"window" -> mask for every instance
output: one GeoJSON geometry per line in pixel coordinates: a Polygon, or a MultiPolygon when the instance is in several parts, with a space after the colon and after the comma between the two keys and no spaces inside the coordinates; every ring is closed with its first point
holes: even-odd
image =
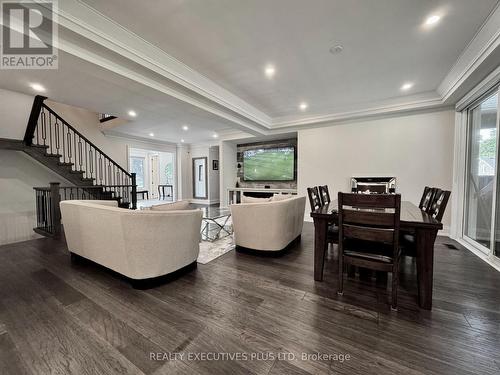
{"type": "Polygon", "coordinates": [[[145,158],[143,157],[131,157],[130,160],[130,172],[132,173],[136,173],[136,183],[138,187],[143,188],[144,188],[145,184],[145,158]]]}
{"type": "Polygon", "coordinates": [[[173,161],[170,161],[165,165],[164,174],[166,184],[174,185],[173,184],[174,180],[174,166],[173,161]]]}
{"type": "Polygon", "coordinates": [[[498,218],[495,222],[495,215],[499,216],[500,201],[497,177],[498,142],[497,144],[498,120],[497,116],[498,108],[498,92],[494,92],[467,110],[468,132],[468,145],[466,179],[466,191],[464,235],[478,244],[483,245],[483,251],[488,254],[495,251],[499,253],[500,248],[499,236],[495,234],[500,229],[498,218]],[[497,207],[495,211],[495,200],[497,207]],[[497,230],[493,230],[496,226],[497,230]]]}

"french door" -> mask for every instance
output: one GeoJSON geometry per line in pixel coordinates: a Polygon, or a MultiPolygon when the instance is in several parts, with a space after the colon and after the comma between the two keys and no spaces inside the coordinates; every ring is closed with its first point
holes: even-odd
{"type": "Polygon", "coordinates": [[[498,87],[473,104],[466,110],[468,127],[467,143],[467,160],[465,186],[465,206],[463,232],[463,237],[486,255],[490,257],[500,257],[500,191],[499,166],[500,143],[499,114],[499,91],[498,87]]]}

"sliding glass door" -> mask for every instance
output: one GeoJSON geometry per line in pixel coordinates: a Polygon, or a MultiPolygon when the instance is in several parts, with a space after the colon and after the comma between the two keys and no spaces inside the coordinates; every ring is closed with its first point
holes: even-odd
{"type": "Polygon", "coordinates": [[[466,194],[464,228],[464,237],[474,242],[480,250],[489,255],[500,254],[500,201],[498,184],[500,179],[497,179],[499,146],[498,139],[498,90],[485,97],[467,110],[468,128],[468,142],[466,184],[466,194]]]}

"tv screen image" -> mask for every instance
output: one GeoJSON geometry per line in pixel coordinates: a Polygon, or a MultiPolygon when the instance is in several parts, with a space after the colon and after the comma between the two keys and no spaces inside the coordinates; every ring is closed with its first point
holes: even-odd
{"type": "Polygon", "coordinates": [[[245,181],[294,181],[295,157],[295,151],[294,147],[279,147],[277,148],[258,148],[244,151],[243,156],[243,172],[245,181]]]}

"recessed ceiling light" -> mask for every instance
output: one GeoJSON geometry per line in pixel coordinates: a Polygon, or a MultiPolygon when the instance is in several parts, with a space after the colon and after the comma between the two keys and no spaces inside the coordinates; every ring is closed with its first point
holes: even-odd
{"type": "Polygon", "coordinates": [[[38,83],[31,83],[30,86],[33,90],[40,92],[44,92],[46,91],[45,87],[38,83]]]}
{"type": "Polygon", "coordinates": [[[342,52],[344,48],[343,45],[338,44],[333,46],[329,49],[330,53],[335,54],[341,53],[342,52]]]}
{"type": "Polygon", "coordinates": [[[264,72],[267,78],[271,78],[274,77],[275,73],[276,73],[276,69],[275,69],[274,65],[267,65],[264,70],[264,72]]]}
{"type": "Polygon", "coordinates": [[[218,134],[216,133],[215,133],[211,136],[214,138],[218,138],[218,134]]]}
{"type": "Polygon", "coordinates": [[[183,125],[182,128],[182,130],[186,131],[190,130],[189,129],[188,125],[183,125]]]}
{"type": "Polygon", "coordinates": [[[415,85],[411,82],[407,82],[405,83],[401,86],[401,90],[403,91],[407,91],[413,87],[415,85]]]}
{"type": "Polygon", "coordinates": [[[435,24],[440,21],[441,17],[442,16],[436,15],[431,15],[426,19],[425,24],[427,26],[431,26],[435,24]]]}
{"type": "Polygon", "coordinates": [[[299,104],[299,108],[302,112],[303,111],[307,110],[308,106],[309,105],[305,102],[303,102],[299,104]]]}
{"type": "Polygon", "coordinates": [[[184,143],[186,141],[183,139],[181,139],[181,143],[184,143]]]}
{"type": "Polygon", "coordinates": [[[135,111],[131,110],[129,112],[128,110],[128,115],[132,117],[136,117],[137,115],[137,113],[135,111]]]}
{"type": "Polygon", "coordinates": [[[152,133],[149,133],[150,138],[151,137],[154,137],[154,133],[150,132],[152,133]]]}

